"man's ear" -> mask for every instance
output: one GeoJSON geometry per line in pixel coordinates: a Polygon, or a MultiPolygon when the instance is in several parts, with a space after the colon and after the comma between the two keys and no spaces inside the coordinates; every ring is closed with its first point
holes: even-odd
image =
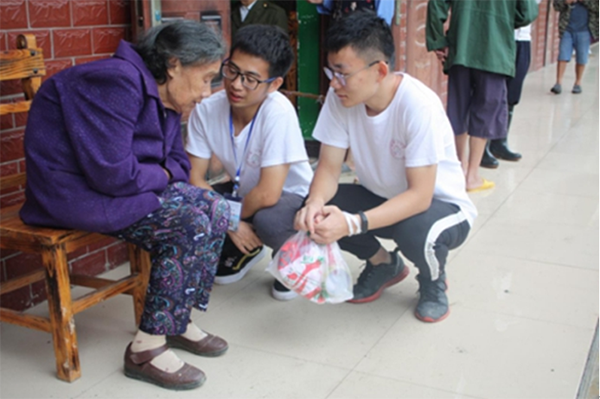
{"type": "Polygon", "coordinates": [[[379,81],[386,77],[390,71],[390,67],[389,63],[382,61],[381,60],[377,66],[377,68],[379,76],[378,81],[379,81]]]}
{"type": "Polygon", "coordinates": [[[277,77],[274,81],[270,83],[269,90],[268,89],[269,94],[273,92],[278,90],[281,86],[283,84],[284,80],[282,77],[277,77]]]}

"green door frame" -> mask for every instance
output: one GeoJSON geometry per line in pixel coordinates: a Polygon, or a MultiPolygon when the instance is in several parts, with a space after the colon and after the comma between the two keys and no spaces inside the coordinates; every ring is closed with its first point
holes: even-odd
{"type": "MultiPolygon", "coordinates": [[[[298,73],[297,77],[298,83],[298,91],[304,93],[319,95],[320,47],[321,40],[320,35],[320,18],[315,6],[307,1],[297,1],[298,31],[298,73]]],[[[320,107],[320,104],[313,99],[302,97],[297,97],[297,107],[302,133],[305,140],[312,140],[312,132],[316,123],[320,107]]]]}

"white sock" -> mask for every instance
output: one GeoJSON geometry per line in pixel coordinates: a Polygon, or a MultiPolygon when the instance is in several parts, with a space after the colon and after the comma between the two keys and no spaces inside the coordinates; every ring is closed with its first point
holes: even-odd
{"type": "MultiPolygon", "coordinates": [[[[132,343],[131,348],[132,352],[140,352],[154,349],[160,347],[166,343],[166,335],[154,335],[148,334],[140,330],[139,329],[132,343]]],[[[150,364],[165,372],[173,373],[182,368],[185,363],[170,349],[151,360],[150,364]]]]}
{"type": "Polygon", "coordinates": [[[206,337],[208,335],[198,327],[190,320],[188,324],[187,330],[181,335],[185,338],[192,341],[197,342],[206,337]]]}

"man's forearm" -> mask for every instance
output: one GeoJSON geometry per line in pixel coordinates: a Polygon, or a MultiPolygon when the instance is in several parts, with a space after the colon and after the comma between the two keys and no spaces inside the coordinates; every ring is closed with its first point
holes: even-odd
{"type": "Polygon", "coordinates": [[[242,211],[241,218],[244,219],[252,216],[261,209],[266,208],[272,206],[276,204],[279,198],[275,198],[275,196],[258,189],[255,187],[245,196],[242,202],[242,211]]]}
{"type": "Polygon", "coordinates": [[[337,192],[339,175],[338,177],[326,170],[321,170],[317,168],[313,181],[311,184],[309,194],[306,202],[313,201],[319,201],[325,204],[331,200],[337,192]]]}

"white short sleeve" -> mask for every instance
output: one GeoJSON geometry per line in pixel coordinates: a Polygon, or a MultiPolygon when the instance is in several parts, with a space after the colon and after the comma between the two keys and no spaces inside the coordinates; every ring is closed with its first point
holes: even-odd
{"type": "Polygon", "coordinates": [[[343,105],[339,101],[332,88],[328,90],[325,102],[321,110],[315,127],[313,131],[313,138],[324,144],[345,149],[349,148],[350,144],[347,126],[347,119],[346,114],[350,110],[343,109],[343,105]]]}
{"type": "Polygon", "coordinates": [[[199,158],[206,159],[210,159],[212,153],[206,136],[206,126],[204,122],[206,119],[206,107],[202,107],[202,104],[195,107],[190,116],[188,122],[188,134],[185,148],[188,153],[199,158]]]}

